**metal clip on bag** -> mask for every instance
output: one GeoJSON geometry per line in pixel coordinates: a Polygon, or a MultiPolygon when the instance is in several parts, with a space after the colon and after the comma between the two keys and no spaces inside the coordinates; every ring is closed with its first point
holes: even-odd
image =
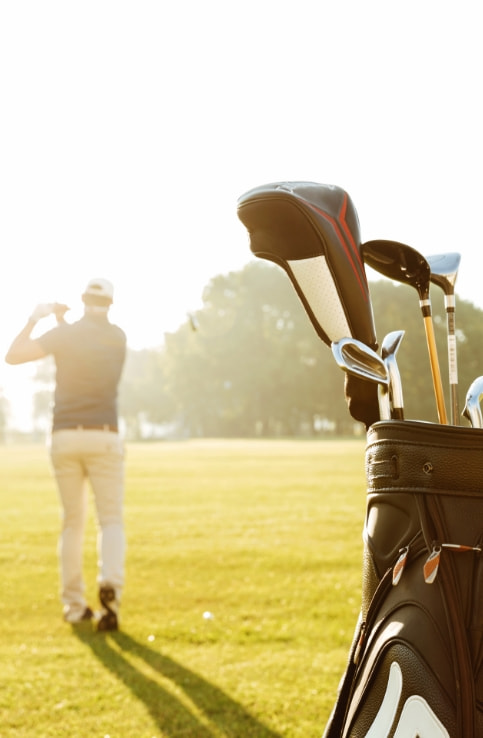
{"type": "Polygon", "coordinates": [[[413,421],[384,421],[375,423],[368,431],[366,457],[368,494],[365,524],[361,615],[335,706],[323,738],[483,738],[483,430],[413,421]]]}

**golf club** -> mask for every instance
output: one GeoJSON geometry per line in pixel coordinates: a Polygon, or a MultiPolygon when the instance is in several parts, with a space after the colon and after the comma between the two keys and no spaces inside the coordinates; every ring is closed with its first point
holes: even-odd
{"type": "Polygon", "coordinates": [[[455,298],[454,289],[461,257],[459,253],[452,252],[438,255],[431,255],[426,257],[431,269],[431,282],[443,289],[447,322],[448,366],[451,397],[451,420],[454,425],[459,424],[458,385],[457,354],[455,323],[455,298]]]}
{"type": "Polygon", "coordinates": [[[388,278],[410,285],[418,291],[420,305],[424,321],[430,364],[439,420],[443,424],[447,424],[447,420],[441,376],[436,346],[429,293],[431,271],[427,260],[416,250],[399,242],[383,240],[375,240],[364,243],[361,248],[364,260],[368,265],[388,278]]]}
{"type": "Polygon", "coordinates": [[[396,359],[396,355],[405,332],[404,330],[391,331],[386,335],[382,343],[381,350],[381,356],[386,366],[389,375],[390,383],[390,396],[392,407],[392,412],[391,417],[400,420],[404,419],[404,408],[401,378],[396,359]]]}
{"type": "Polygon", "coordinates": [[[199,323],[197,318],[195,314],[190,312],[191,313],[187,313],[188,318],[191,329],[194,332],[198,331],[199,327],[199,323]]]}
{"type": "Polygon", "coordinates": [[[332,351],[337,364],[346,372],[354,376],[376,383],[378,387],[379,413],[381,420],[391,419],[391,412],[389,396],[389,386],[390,380],[388,370],[385,363],[378,354],[362,342],[350,337],[345,337],[332,344],[332,351]]]}
{"type": "Polygon", "coordinates": [[[483,376],[477,377],[469,387],[466,397],[466,403],[462,414],[469,420],[473,428],[483,428],[483,417],[480,405],[480,401],[483,394],[483,376]]]}
{"type": "Polygon", "coordinates": [[[352,336],[376,349],[377,345],[372,310],[364,264],[360,252],[360,230],[358,217],[349,195],[340,187],[309,182],[280,182],[256,187],[238,198],[238,217],[248,230],[251,250],[256,256],[275,262],[286,271],[319,337],[328,345],[346,336],[352,336]]]}

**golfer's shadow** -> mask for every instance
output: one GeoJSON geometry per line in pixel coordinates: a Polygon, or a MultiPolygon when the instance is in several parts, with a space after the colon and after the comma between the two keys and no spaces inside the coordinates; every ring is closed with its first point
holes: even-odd
{"type": "Polygon", "coordinates": [[[216,726],[216,734],[234,738],[249,736],[256,738],[281,738],[279,734],[269,728],[255,718],[242,706],[216,686],[174,660],[136,641],[124,632],[101,634],[74,626],[73,631],[78,638],[89,647],[102,664],[126,686],[138,700],[144,703],[162,734],[174,738],[184,735],[194,738],[213,738],[215,732],[206,725],[216,726]],[[163,687],[156,679],[152,679],[140,670],[127,658],[128,654],[136,659],[140,659],[164,680],[171,682],[173,686],[172,692],[163,687]],[[182,690],[184,702],[174,694],[182,690]],[[195,709],[191,711],[185,702],[191,702],[195,709]]]}

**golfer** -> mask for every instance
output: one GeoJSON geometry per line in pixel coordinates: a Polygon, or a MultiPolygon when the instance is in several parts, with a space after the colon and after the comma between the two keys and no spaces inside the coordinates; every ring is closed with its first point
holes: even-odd
{"type": "Polygon", "coordinates": [[[13,341],[5,357],[8,364],[23,364],[52,354],[56,365],[56,382],[50,454],[63,512],[59,549],[62,600],[65,621],[75,624],[95,617],[85,598],[82,559],[83,539],[87,508],[86,480],[89,479],[93,491],[98,525],[98,587],[101,609],[96,618],[98,630],[117,630],[119,622],[119,608],[124,579],[125,539],[123,519],[124,467],[124,448],[118,429],[117,392],[126,353],[126,336],[120,328],[109,321],[108,312],[113,300],[113,285],[106,279],[91,279],[83,293],[84,316],[76,322],[69,324],[63,319],[68,307],[57,303],[37,306],[25,326],[13,341]],[[56,315],[58,325],[36,338],[30,338],[34,327],[40,319],[52,313],[56,315]]]}

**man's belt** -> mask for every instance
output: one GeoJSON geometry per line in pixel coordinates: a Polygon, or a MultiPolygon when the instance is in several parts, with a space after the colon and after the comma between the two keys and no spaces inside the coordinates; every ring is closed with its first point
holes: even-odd
{"type": "Polygon", "coordinates": [[[109,432],[118,432],[118,428],[116,425],[106,424],[76,424],[78,425],[66,426],[54,429],[57,430],[99,430],[109,432]]]}

